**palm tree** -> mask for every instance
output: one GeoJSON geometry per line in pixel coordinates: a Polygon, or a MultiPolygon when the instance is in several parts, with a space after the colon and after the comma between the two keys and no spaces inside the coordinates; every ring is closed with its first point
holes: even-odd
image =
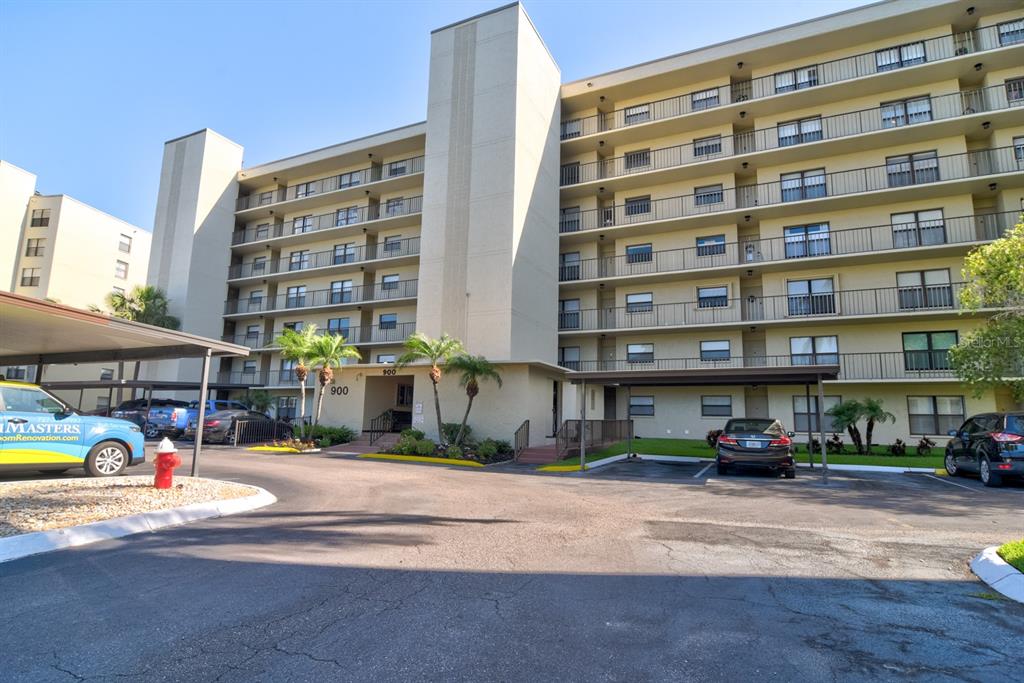
{"type": "Polygon", "coordinates": [[[332,334],[318,336],[311,345],[309,360],[313,366],[318,366],[318,376],[319,392],[313,426],[318,425],[322,410],[322,404],[325,390],[327,385],[332,383],[334,378],[334,368],[340,368],[345,359],[361,360],[361,355],[355,347],[348,344],[343,336],[332,334]]]}
{"type": "Polygon", "coordinates": [[[866,431],[866,451],[870,453],[872,445],[873,430],[876,422],[881,423],[889,421],[895,422],[895,415],[883,409],[883,401],[873,398],[865,398],[861,404],[862,408],[862,417],[867,420],[866,431]]]}
{"type": "Polygon", "coordinates": [[[313,324],[307,324],[302,327],[300,332],[287,327],[275,340],[274,344],[281,349],[281,357],[294,363],[294,373],[299,382],[300,389],[299,418],[300,416],[299,433],[301,437],[304,433],[305,403],[306,380],[308,376],[309,369],[307,365],[312,354],[312,348],[317,336],[317,326],[313,324]]]}
{"type": "Polygon", "coordinates": [[[833,418],[833,424],[839,428],[847,430],[858,453],[864,453],[863,442],[857,424],[864,414],[864,407],[859,401],[851,399],[840,403],[824,412],[833,418]]]}
{"type": "Polygon", "coordinates": [[[490,379],[495,381],[499,388],[502,386],[502,379],[496,366],[482,356],[474,356],[467,354],[458,354],[447,363],[447,369],[461,373],[460,380],[460,385],[465,387],[468,399],[467,406],[455,443],[456,446],[461,446],[465,433],[469,415],[474,399],[479,393],[479,381],[490,379]]]}
{"type": "Polygon", "coordinates": [[[440,405],[438,386],[442,376],[442,368],[456,355],[463,352],[463,346],[460,341],[445,334],[439,339],[434,339],[420,332],[415,332],[406,339],[405,344],[406,351],[396,361],[396,369],[417,361],[428,361],[431,366],[429,374],[432,383],[437,423],[438,439],[443,442],[444,434],[440,405]]]}

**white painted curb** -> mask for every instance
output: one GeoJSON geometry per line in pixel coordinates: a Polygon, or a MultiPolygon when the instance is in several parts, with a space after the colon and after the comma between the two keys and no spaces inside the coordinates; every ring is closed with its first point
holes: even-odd
{"type": "Polygon", "coordinates": [[[971,562],[970,567],[974,574],[991,587],[1003,595],[1020,603],[1024,603],[1024,574],[1006,562],[998,555],[996,546],[984,548],[971,562]]]}
{"type": "MultiPolygon", "coordinates": [[[[897,473],[934,473],[936,468],[892,466],[860,465],[842,464],[831,464],[828,466],[830,471],[888,472],[897,473]]],[[[715,458],[705,457],[650,455],[638,454],[639,459],[646,460],[668,462],[701,463],[715,462],[715,458]]],[[[804,462],[796,462],[797,467],[810,469],[810,465],[804,462]]],[[[815,469],[820,471],[821,463],[815,463],[815,469]]]]}
{"type": "Polygon", "coordinates": [[[275,503],[277,498],[265,489],[245,483],[257,491],[254,495],[227,500],[203,502],[175,508],[147,512],[60,529],[29,533],[0,539],[0,563],[32,555],[160,529],[199,520],[231,515],[256,509],[275,503]]]}

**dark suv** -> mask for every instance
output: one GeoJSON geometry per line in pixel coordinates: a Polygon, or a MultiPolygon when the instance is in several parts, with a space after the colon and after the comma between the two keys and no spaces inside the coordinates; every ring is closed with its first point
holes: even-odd
{"type": "Polygon", "coordinates": [[[947,473],[952,476],[967,472],[977,473],[985,486],[1000,486],[1005,476],[1024,476],[1024,412],[982,413],[967,419],[959,429],[949,431],[950,440],[946,448],[944,462],[947,473]]]}

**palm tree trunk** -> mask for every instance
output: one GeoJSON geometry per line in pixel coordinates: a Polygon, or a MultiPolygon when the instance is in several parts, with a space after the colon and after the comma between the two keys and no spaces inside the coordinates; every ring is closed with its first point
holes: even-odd
{"type": "Polygon", "coordinates": [[[444,437],[443,425],[439,397],[438,384],[431,378],[433,388],[438,434],[438,441],[443,444],[445,440],[444,437]]]}
{"type": "Polygon", "coordinates": [[[866,452],[870,454],[870,452],[872,445],[874,422],[874,419],[868,419],[866,427],[866,452]]]}
{"type": "Polygon", "coordinates": [[[474,395],[469,395],[466,410],[456,440],[456,445],[461,447],[465,432],[468,419],[474,398],[474,395]]]}
{"type": "Polygon", "coordinates": [[[322,411],[322,403],[326,387],[326,383],[320,383],[319,394],[316,409],[314,421],[314,427],[318,425],[321,417],[322,411]]]}
{"type": "Polygon", "coordinates": [[[299,424],[299,432],[300,438],[304,438],[305,434],[305,425],[304,421],[305,413],[305,394],[306,388],[305,379],[300,382],[300,396],[299,415],[300,419],[299,424]]]}

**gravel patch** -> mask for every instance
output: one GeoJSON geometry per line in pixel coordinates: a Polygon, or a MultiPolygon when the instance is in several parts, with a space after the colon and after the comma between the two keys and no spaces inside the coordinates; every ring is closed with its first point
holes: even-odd
{"type": "Polygon", "coordinates": [[[141,513],[178,507],[198,503],[238,498],[254,495],[258,490],[244,485],[207,479],[186,477],[177,478],[173,488],[161,490],[152,487],[152,476],[129,476],[110,479],[76,479],[45,481],[0,483],[0,537],[63,528],[141,513]]]}

